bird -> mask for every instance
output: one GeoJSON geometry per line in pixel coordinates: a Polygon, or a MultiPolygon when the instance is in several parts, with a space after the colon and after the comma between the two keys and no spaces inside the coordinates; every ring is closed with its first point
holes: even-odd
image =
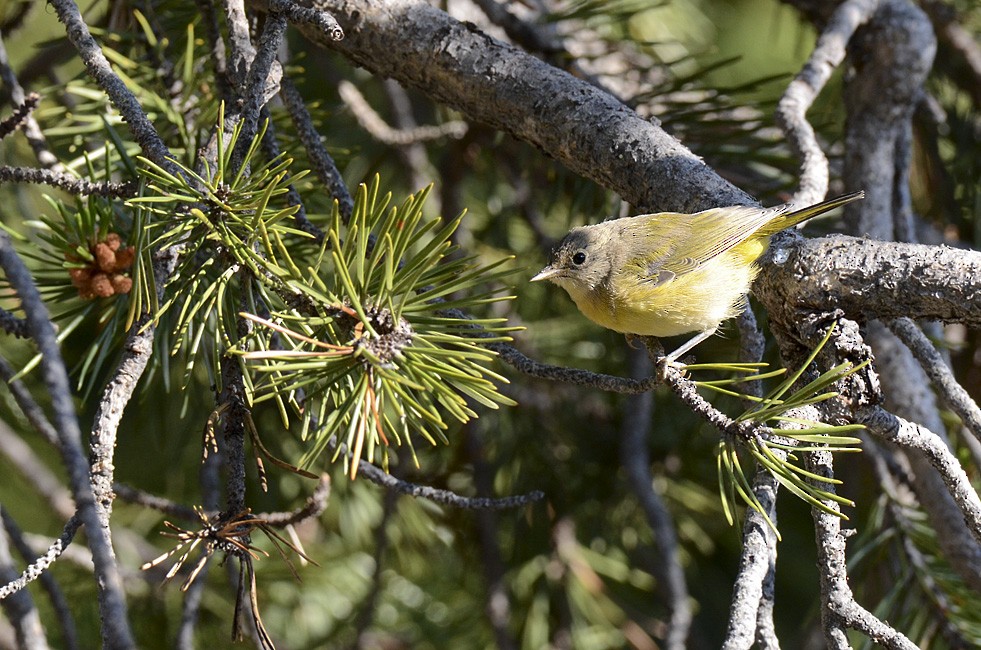
{"type": "Polygon", "coordinates": [[[759,270],[757,262],[766,250],[773,234],[865,196],[861,190],[796,210],[791,203],[769,208],[746,206],[719,207],[691,214],[657,213],[620,218],[572,229],[552,251],[547,265],[531,281],[548,280],[564,289],[587,318],[606,328],[631,336],[672,337],[696,331],[696,335],[664,358],[671,364],[716,332],[721,323],[741,313],[746,307],[746,296],[759,270]]]}

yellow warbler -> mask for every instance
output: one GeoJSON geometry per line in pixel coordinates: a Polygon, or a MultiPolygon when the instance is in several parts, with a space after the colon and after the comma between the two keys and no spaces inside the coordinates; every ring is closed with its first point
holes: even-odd
{"type": "Polygon", "coordinates": [[[724,320],[737,316],[745,307],[745,297],[760,268],[754,263],[766,251],[771,235],[832,209],[864,197],[864,192],[855,192],[792,212],[790,204],[769,208],[738,206],[711,209],[693,214],[660,213],[621,218],[571,230],[552,252],[549,264],[530,280],[550,280],[567,291],[583,314],[601,326],[626,334],[662,337],[698,332],[696,336],[666,357],[670,363],[713,334],[724,320]]]}

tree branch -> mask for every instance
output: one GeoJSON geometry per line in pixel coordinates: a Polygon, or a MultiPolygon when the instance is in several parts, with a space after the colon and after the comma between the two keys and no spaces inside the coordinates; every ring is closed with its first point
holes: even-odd
{"type": "MultiPolygon", "coordinates": [[[[392,77],[405,86],[413,87],[477,120],[526,141],[546,152],[575,172],[613,190],[643,210],[664,209],[690,212],[719,205],[752,204],[753,199],[718,175],[670,135],[605,92],[514,47],[497,41],[470,24],[463,24],[422,0],[329,0],[319,5],[332,13],[345,32],[344,41],[332,41],[326,33],[308,26],[299,28],[311,40],[344,53],[348,58],[381,76],[392,77]]],[[[253,0],[256,6],[265,7],[264,0],[253,0]]]]}
{"type": "Polygon", "coordinates": [[[104,645],[111,648],[132,648],[134,644],[126,614],[126,604],[121,580],[115,560],[108,529],[103,527],[89,475],[89,469],[82,451],[80,430],[76,416],[66,369],[62,360],[55,330],[48,313],[28,270],[17,255],[6,232],[0,231],[0,265],[4,270],[8,280],[21,299],[31,336],[42,353],[41,365],[44,382],[51,396],[55,427],[59,438],[59,449],[68,472],[70,485],[78,510],[79,519],[86,525],[88,543],[93,555],[99,591],[99,601],[104,645]]]}

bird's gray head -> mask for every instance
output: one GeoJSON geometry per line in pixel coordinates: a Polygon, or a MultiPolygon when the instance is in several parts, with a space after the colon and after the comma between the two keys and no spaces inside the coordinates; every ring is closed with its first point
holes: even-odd
{"type": "Polygon", "coordinates": [[[567,290],[574,297],[579,293],[593,290],[609,277],[613,261],[610,243],[613,233],[609,223],[575,228],[553,249],[548,265],[532,278],[531,281],[546,280],[552,281],[567,290]]]}

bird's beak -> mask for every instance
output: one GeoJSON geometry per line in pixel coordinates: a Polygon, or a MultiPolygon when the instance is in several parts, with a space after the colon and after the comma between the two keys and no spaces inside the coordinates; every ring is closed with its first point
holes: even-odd
{"type": "Polygon", "coordinates": [[[553,278],[561,273],[561,269],[556,268],[549,265],[544,268],[537,274],[530,279],[531,282],[546,280],[553,278]]]}

